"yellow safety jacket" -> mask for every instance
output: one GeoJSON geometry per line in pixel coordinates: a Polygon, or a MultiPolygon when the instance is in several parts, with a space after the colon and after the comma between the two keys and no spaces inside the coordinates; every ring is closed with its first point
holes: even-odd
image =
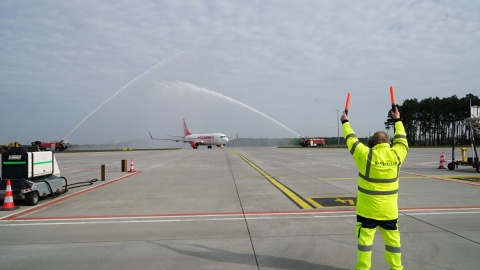
{"type": "Polygon", "coordinates": [[[379,220],[392,220],[398,218],[398,184],[400,168],[406,157],[408,150],[408,144],[404,127],[400,120],[395,123],[395,132],[392,147],[387,143],[378,144],[371,148],[359,142],[348,121],[342,124],[343,132],[348,148],[359,170],[358,181],[358,188],[356,214],[367,218],[379,220]]]}

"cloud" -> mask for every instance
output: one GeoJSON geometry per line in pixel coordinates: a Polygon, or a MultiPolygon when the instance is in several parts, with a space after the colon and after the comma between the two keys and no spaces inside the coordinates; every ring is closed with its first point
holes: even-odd
{"type": "MultiPolygon", "coordinates": [[[[154,69],[150,75],[123,90],[125,95],[137,94],[136,99],[151,102],[155,98],[173,98],[157,101],[165,108],[146,117],[151,121],[170,123],[164,133],[174,133],[183,114],[194,115],[200,109],[209,120],[228,110],[242,110],[231,103],[227,107],[217,104],[206,108],[191,98],[151,95],[157,91],[154,81],[180,81],[223,94],[259,110],[305,136],[337,136],[337,109],[341,109],[347,92],[352,92],[351,118],[357,133],[367,136],[368,132],[382,128],[388,104],[388,85],[396,85],[397,102],[409,98],[443,97],[478,92],[479,80],[476,73],[479,69],[480,45],[480,4],[472,1],[359,1],[248,1],[178,1],[174,0],[110,1],[44,1],[0,1],[0,99],[8,104],[0,107],[0,115],[15,115],[3,121],[8,128],[2,132],[6,141],[14,140],[23,141],[60,139],[101,104],[144,72],[179,52],[183,54],[154,69]],[[55,120],[54,128],[45,128],[44,122],[55,120]]],[[[251,126],[243,128],[252,136],[292,136],[290,132],[264,127],[269,125],[252,115],[236,118],[227,114],[222,125],[203,124],[214,129],[231,128],[224,121],[251,121],[251,126]]],[[[114,98],[86,122],[108,119],[107,107],[143,111],[142,104],[135,102],[126,103],[114,98]]],[[[111,135],[102,130],[106,140],[111,135]]],[[[143,132],[128,137],[144,136],[143,132]]]]}

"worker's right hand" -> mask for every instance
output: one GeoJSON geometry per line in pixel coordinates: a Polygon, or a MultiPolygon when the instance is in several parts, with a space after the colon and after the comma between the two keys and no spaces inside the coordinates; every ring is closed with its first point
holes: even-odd
{"type": "Polygon", "coordinates": [[[345,112],[346,111],[344,111],[340,119],[342,123],[344,121],[349,121],[349,117],[348,116],[345,112]]]}

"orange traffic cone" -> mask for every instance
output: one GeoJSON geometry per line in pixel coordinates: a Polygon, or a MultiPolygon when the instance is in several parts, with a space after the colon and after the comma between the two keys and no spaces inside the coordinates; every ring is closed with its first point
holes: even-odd
{"type": "Polygon", "coordinates": [[[133,159],[131,159],[130,168],[129,172],[135,172],[134,168],[134,164],[133,159]]]}
{"type": "Polygon", "coordinates": [[[442,152],[442,154],[440,156],[440,161],[439,161],[440,163],[438,168],[436,169],[446,169],[443,164],[443,162],[446,162],[444,152],[442,152]]]}
{"type": "Polygon", "coordinates": [[[12,190],[11,185],[10,179],[7,179],[7,182],[5,194],[4,203],[2,207],[2,210],[14,210],[19,208],[19,207],[14,205],[13,198],[12,190]]]}

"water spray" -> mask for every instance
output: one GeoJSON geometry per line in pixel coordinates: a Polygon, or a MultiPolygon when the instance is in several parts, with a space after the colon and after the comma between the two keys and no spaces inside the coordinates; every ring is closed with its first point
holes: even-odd
{"type": "Polygon", "coordinates": [[[289,128],[283,124],[262,112],[252,107],[232,98],[228,96],[218,93],[214,91],[196,86],[192,84],[177,81],[175,82],[154,82],[160,85],[164,85],[168,87],[186,87],[190,89],[204,93],[213,95],[234,103],[250,110],[277,124],[286,129],[294,134],[299,137],[302,137],[298,133],[289,128]]]}
{"type": "Polygon", "coordinates": [[[131,85],[144,76],[159,66],[164,64],[168,61],[175,58],[180,55],[184,53],[186,51],[180,51],[182,52],[178,52],[171,56],[161,61],[149,69],[142,73],[126,84],[116,92],[110,97],[102,103],[77,124],[64,138],[65,141],[79,126],[80,126],[88,119],[106,104],[115,97],[122,92],[131,85]]]}

